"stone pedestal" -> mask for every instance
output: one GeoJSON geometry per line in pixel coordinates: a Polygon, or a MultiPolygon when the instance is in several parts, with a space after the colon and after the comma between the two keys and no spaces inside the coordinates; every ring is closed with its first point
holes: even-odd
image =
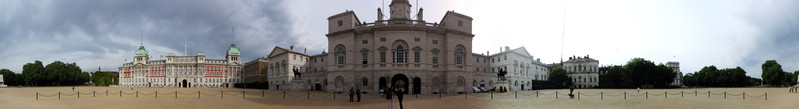
{"type": "Polygon", "coordinates": [[[495,90],[493,91],[499,92],[501,88],[505,88],[506,90],[510,90],[509,84],[511,83],[506,79],[501,79],[496,82],[495,90]]]}
{"type": "Polygon", "coordinates": [[[3,79],[3,75],[0,75],[0,87],[7,87],[7,85],[5,85],[3,79]]]}

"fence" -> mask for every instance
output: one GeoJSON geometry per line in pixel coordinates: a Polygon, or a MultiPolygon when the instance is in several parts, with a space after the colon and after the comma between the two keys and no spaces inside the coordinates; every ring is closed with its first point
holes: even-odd
{"type": "MultiPolygon", "coordinates": [[[[95,98],[98,94],[108,96],[118,95],[121,98],[123,95],[139,97],[140,95],[145,96],[151,96],[157,99],[161,94],[162,98],[174,96],[176,100],[180,95],[185,96],[192,96],[196,95],[197,99],[201,99],[203,96],[208,97],[216,97],[223,98],[227,95],[236,97],[240,95],[243,99],[249,96],[259,96],[263,98],[267,96],[280,96],[281,94],[284,100],[288,97],[295,98],[304,98],[309,99],[313,98],[328,99],[332,98],[334,100],[341,94],[331,93],[313,93],[309,91],[303,92],[270,91],[220,91],[204,92],[198,91],[194,92],[178,91],[157,91],[146,93],[135,91],[130,92],[116,91],[109,91],[107,90],[103,92],[92,91],[83,93],[79,91],[72,93],[64,93],[60,92],[52,94],[41,94],[37,91],[34,99],[38,100],[41,97],[56,97],[60,100],[62,96],[77,96],[78,99],[82,95],[90,95],[95,98]]],[[[667,99],[670,95],[683,97],[687,94],[692,94],[696,96],[705,95],[710,99],[712,95],[723,96],[725,100],[730,96],[739,96],[746,101],[746,97],[755,98],[763,98],[768,101],[768,92],[761,95],[751,95],[744,92],[733,94],[726,92],[712,92],[710,91],[702,92],[696,91],[688,92],[683,91],[671,93],[667,91],[663,91],[662,93],[656,92],[651,93],[647,91],[648,92],[634,94],[625,92],[619,93],[607,93],[603,92],[595,93],[588,93],[576,92],[576,94],[572,94],[557,92],[557,91],[550,93],[536,91],[534,92],[530,91],[499,93],[490,92],[488,93],[466,93],[462,94],[464,99],[475,98],[483,98],[487,97],[493,100],[495,97],[508,98],[518,99],[520,95],[523,97],[533,97],[538,98],[542,96],[553,96],[558,100],[561,96],[565,97],[581,99],[585,96],[586,97],[600,98],[600,100],[604,100],[605,96],[612,97],[623,97],[625,101],[629,97],[639,97],[643,96],[646,100],[651,97],[658,97],[662,96],[667,99]]],[[[438,96],[440,100],[443,98],[443,94],[438,94],[436,95],[421,95],[424,96],[438,96]]],[[[418,98],[419,94],[409,95],[418,98]]]]}

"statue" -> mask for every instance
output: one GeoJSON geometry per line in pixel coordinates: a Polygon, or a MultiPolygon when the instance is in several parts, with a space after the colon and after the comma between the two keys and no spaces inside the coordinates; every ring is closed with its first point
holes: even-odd
{"type": "Polygon", "coordinates": [[[299,72],[299,69],[295,68],[294,67],[293,72],[296,77],[296,79],[301,79],[301,72],[299,72]]]}
{"type": "Polygon", "coordinates": [[[7,85],[5,85],[3,80],[3,76],[4,75],[0,74],[0,87],[7,87],[7,85]]]}
{"type": "Polygon", "coordinates": [[[499,69],[498,78],[503,79],[505,79],[505,75],[507,74],[507,71],[502,69],[499,69]]]}

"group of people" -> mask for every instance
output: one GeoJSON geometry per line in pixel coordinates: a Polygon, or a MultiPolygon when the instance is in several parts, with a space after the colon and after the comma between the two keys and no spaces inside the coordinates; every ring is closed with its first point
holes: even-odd
{"type": "Polygon", "coordinates": [[[349,101],[350,102],[360,102],[361,100],[361,92],[360,88],[358,88],[355,90],[353,90],[352,86],[351,89],[350,89],[348,94],[350,98],[349,101]],[[357,96],[357,101],[354,101],[353,96],[357,96]]]}
{"type": "Polygon", "coordinates": [[[498,92],[506,92],[509,90],[505,87],[500,87],[496,90],[498,90],[498,92]]]}
{"type": "Polygon", "coordinates": [[[391,86],[393,87],[387,87],[385,88],[383,94],[384,92],[384,96],[388,101],[388,105],[389,109],[392,109],[393,107],[393,98],[397,98],[397,99],[399,102],[400,109],[403,109],[403,105],[402,104],[404,93],[404,89],[400,87],[395,87],[391,86]]]}
{"type": "Polygon", "coordinates": [[[793,85],[795,86],[790,86],[789,89],[789,93],[797,93],[797,92],[799,89],[799,85],[793,85]]]}

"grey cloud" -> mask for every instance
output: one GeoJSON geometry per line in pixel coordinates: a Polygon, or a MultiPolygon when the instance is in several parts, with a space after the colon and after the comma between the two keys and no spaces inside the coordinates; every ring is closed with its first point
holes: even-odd
{"type": "Polygon", "coordinates": [[[761,2],[753,4],[754,8],[748,13],[744,19],[760,33],[755,42],[755,49],[747,53],[742,64],[744,68],[748,68],[747,71],[750,75],[754,73],[758,78],[762,72],[761,65],[766,60],[777,60],[783,67],[784,71],[792,72],[795,70],[799,70],[799,54],[799,29],[799,6],[799,2],[793,1],[783,1],[781,2],[761,2]]]}
{"type": "Polygon", "coordinates": [[[105,0],[101,1],[87,0],[69,0],[37,1],[19,0],[0,4],[0,28],[0,56],[5,57],[0,60],[0,68],[21,72],[22,65],[37,60],[41,60],[46,63],[54,61],[77,62],[85,71],[92,71],[99,66],[111,70],[115,69],[122,63],[122,59],[132,58],[133,52],[139,45],[141,36],[140,32],[144,30],[144,45],[154,58],[172,51],[178,55],[187,54],[193,55],[197,52],[205,52],[209,58],[223,58],[227,49],[233,40],[231,36],[231,28],[236,27],[235,43],[241,49],[245,62],[266,55],[271,48],[277,45],[283,46],[296,43],[296,38],[292,33],[292,20],[282,0],[254,1],[185,0],[105,0]],[[183,53],[185,39],[189,42],[191,53],[183,53]]]}

